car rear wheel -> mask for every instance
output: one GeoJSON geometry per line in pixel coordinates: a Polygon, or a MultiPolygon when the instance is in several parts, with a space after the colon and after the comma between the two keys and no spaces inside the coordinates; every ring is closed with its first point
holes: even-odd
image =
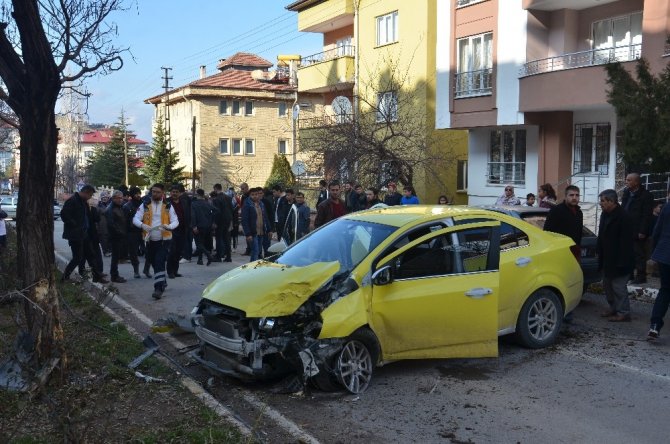
{"type": "Polygon", "coordinates": [[[366,390],[371,380],[374,366],[376,365],[379,354],[379,347],[375,336],[371,331],[364,329],[356,332],[346,341],[342,349],[337,356],[335,370],[338,382],[343,385],[345,389],[351,393],[356,394],[360,393],[366,390]]]}
{"type": "Polygon", "coordinates": [[[531,348],[542,348],[553,344],[557,337],[562,324],[563,314],[563,307],[557,295],[553,292],[547,289],[542,289],[533,293],[524,304],[520,313],[517,325],[517,337],[522,345],[531,348]]]}

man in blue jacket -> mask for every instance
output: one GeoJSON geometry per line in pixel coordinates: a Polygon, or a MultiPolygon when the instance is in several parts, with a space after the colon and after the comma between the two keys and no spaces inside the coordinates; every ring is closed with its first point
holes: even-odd
{"type": "Polygon", "coordinates": [[[259,259],[263,250],[263,240],[266,234],[270,232],[270,223],[268,219],[262,199],[263,195],[263,189],[259,187],[250,190],[250,198],[245,200],[242,210],[242,226],[245,237],[250,246],[250,262],[255,261],[259,259]]]}

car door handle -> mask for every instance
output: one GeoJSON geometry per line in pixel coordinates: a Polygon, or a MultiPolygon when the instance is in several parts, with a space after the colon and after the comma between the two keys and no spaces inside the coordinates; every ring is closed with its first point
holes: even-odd
{"type": "Polygon", "coordinates": [[[519,257],[515,262],[516,265],[520,267],[523,267],[529,264],[532,260],[530,257],[519,257]]]}
{"type": "Polygon", "coordinates": [[[493,293],[493,290],[489,288],[474,288],[465,292],[465,295],[472,298],[477,299],[482,298],[493,293]]]}

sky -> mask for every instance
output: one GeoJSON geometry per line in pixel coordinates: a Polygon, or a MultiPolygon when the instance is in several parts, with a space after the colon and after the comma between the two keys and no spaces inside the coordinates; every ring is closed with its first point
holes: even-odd
{"type": "Polygon", "coordinates": [[[129,47],[130,52],[125,54],[123,69],[105,76],[98,76],[87,81],[87,89],[91,96],[82,107],[90,123],[115,124],[123,111],[131,129],[144,141],[151,141],[151,125],[153,107],[143,101],[162,92],[164,71],[160,67],[172,67],[170,87],[182,86],[198,78],[200,65],[207,65],[207,76],[216,73],[218,59],[227,58],[237,52],[252,52],[275,64],[278,54],[299,54],[305,56],[322,51],[322,34],[297,32],[297,13],[284,9],[293,0],[249,0],[245,1],[225,0],[126,0],[130,10],[116,14],[109,19],[118,25],[117,47],[129,47]]]}

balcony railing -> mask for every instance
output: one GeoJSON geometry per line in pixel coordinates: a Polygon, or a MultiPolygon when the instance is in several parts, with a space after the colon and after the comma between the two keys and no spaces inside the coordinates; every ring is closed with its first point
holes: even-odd
{"type": "Polygon", "coordinates": [[[558,56],[532,61],[527,63],[521,68],[520,73],[521,77],[529,76],[544,73],[590,66],[601,65],[614,62],[624,62],[639,59],[641,56],[641,44],[598,49],[586,51],[564,54],[558,56]]]}
{"type": "Polygon", "coordinates": [[[303,68],[315,64],[337,59],[343,57],[353,57],[355,53],[355,47],[352,45],[343,45],[329,50],[308,56],[301,58],[301,68],[303,68]]]}
{"type": "Polygon", "coordinates": [[[457,0],[456,3],[456,7],[458,8],[470,5],[471,4],[478,3],[483,1],[485,0],[457,0]]]}
{"type": "Polygon", "coordinates": [[[457,98],[490,95],[492,92],[492,68],[486,68],[488,69],[458,73],[455,74],[455,97],[457,98]]]}
{"type": "Polygon", "coordinates": [[[298,121],[298,129],[305,129],[326,127],[330,126],[353,122],[353,114],[339,114],[337,115],[326,115],[317,117],[307,118],[300,118],[298,121]]]}

